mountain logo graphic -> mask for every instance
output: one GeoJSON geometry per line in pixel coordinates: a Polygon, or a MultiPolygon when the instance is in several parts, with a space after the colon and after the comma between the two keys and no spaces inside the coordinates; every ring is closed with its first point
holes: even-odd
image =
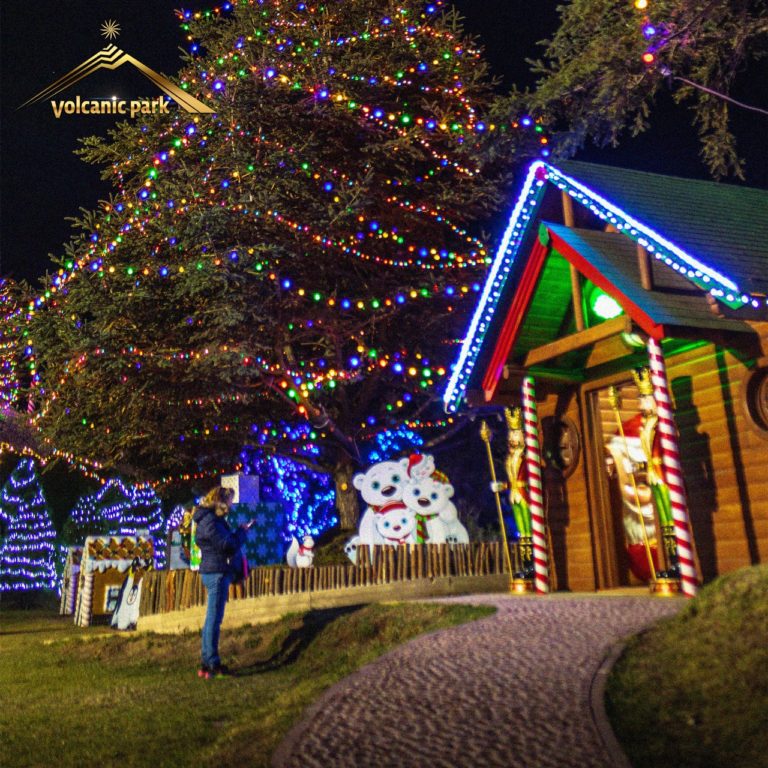
{"type": "Polygon", "coordinates": [[[110,44],[24,103],[19,108],[39,102],[52,97],[100,69],[107,69],[114,70],[125,64],[132,64],[143,74],[187,112],[196,113],[213,114],[215,110],[189,94],[176,85],[135,58],[115,46],[110,44]]]}

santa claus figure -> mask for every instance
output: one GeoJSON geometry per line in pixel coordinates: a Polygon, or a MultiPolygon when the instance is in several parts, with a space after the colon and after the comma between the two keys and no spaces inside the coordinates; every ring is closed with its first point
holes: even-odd
{"type": "Polygon", "coordinates": [[[649,582],[658,568],[658,538],[654,510],[654,493],[651,485],[649,469],[650,462],[644,444],[648,436],[644,431],[645,417],[641,412],[622,423],[621,427],[606,445],[610,456],[609,469],[617,477],[622,500],[622,519],[630,570],[640,580],[649,582]]]}

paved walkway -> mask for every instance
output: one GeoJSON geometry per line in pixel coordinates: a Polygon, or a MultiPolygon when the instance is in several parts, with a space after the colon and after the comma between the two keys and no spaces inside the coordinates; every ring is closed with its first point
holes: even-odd
{"type": "Polygon", "coordinates": [[[272,764],[281,768],[386,768],[450,768],[496,766],[508,768],[619,768],[625,758],[616,752],[612,734],[603,735],[606,723],[599,697],[590,692],[599,687],[601,665],[619,640],[682,608],[683,600],[645,597],[577,596],[556,595],[544,598],[481,595],[446,599],[445,601],[497,605],[498,613],[486,619],[423,636],[401,646],[332,687],[312,706],[276,752],[272,764]]]}

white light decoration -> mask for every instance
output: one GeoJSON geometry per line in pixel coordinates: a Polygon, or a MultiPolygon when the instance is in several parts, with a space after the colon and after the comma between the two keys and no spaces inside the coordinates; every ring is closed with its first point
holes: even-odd
{"type": "Polygon", "coordinates": [[[684,275],[696,285],[733,308],[746,305],[759,306],[759,299],[743,291],[729,278],[697,259],[583,184],[543,161],[535,161],[531,165],[504,235],[494,258],[476,309],[468,328],[457,360],[443,396],[445,410],[450,413],[458,410],[484,340],[496,310],[509,273],[518,255],[519,248],[536,213],[543,196],[544,184],[549,182],[589,209],[595,216],[613,225],[616,229],[644,247],[657,259],[684,275]]]}
{"type": "Polygon", "coordinates": [[[81,497],[72,512],[69,526],[75,530],[78,540],[70,543],[81,544],[85,536],[102,534],[136,536],[139,531],[147,531],[154,539],[154,547],[157,560],[156,567],[162,567],[164,562],[164,543],[163,539],[164,523],[161,501],[151,487],[127,486],[119,479],[115,478],[109,480],[95,493],[81,497]]]}
{"type": "Polygon", "coordinates": [[[537,161],[531,164],[520,195],[492,264],[476,309],[464,339],[458,360],[455,365],[444,396],[445,409],[449,412],[455,412],[466,388],[467,381],[474,367],[479,350],[494,313],[500,296],[531,217],[538,207],[544,182],[540,172],[547,168],[543,162],[537,161]]]}
{"type": "Polygon", "coordinates": [[[0,507],[3,515],[7,520],[7,536],[0,550],[0,592],[53,589],[56,583],[55,562],[55,532],[52,525],[46,501],[35,468],[33,458],[24,458],[17,466],[4,486],[0,495],[0,507]]]}

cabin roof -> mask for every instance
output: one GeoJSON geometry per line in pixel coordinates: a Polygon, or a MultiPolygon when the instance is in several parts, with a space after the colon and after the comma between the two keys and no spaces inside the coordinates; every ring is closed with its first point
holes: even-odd
{"type": "MultiPolygon", "coordinates": [[[[642,288],[635,243],[621,234],[571,228],[559,224],[545,223],[545,228],[556,238],[555,249],[569,260],[565,252],[564,244],[591,266],[591,271],[603,278],[614,290],[606,289],[621,305],[627,302],[641,310],[655,325],[716,329],[732,332],[752,332],[749,326],[741,320],[716,316],[711,309],[706,293],[692,285],[684,276],[664,265],[655,265],[653,287],[650,291],[642,288]]],[[[625,312],[629,312],[629,306],[623,306],[625,312]]]]}
{"type": "Polygon", "coordinates": [[[456,411],[468,387],[481,375],[478,359],[487,357],[519,286],[543,219],[564,248],[579,253],[593,272],[610,277],[609,283],[658,326],[693,327],[739,333],[750,328],[740,319],[756,311],[765,315],[768,305],[768,191],[570,161],[558,162],[557,167],[537,160],[529,170],[492,263],[444,395],[446,411],[456,411]],[[639,244],[650,254],[656,290],[647,291],[641,287],[636,251],[639,244]],[[577,230],[567,228],[551,217],[562,212],[560,196],[569,196],[577,205],[577,230]],[[724,312],[712,312],[710,305],[717,304],[724,312]],[[717,317],[726,313],[735,317],[717,317]]]}
{"type": "Polygon", "coordinates": [[[557,162],[557,168],[624,210],[686,251],[731,279],[743,292],[768,294],[768,191],[710,181],[695,180],[574,161],[557,162]]]}

